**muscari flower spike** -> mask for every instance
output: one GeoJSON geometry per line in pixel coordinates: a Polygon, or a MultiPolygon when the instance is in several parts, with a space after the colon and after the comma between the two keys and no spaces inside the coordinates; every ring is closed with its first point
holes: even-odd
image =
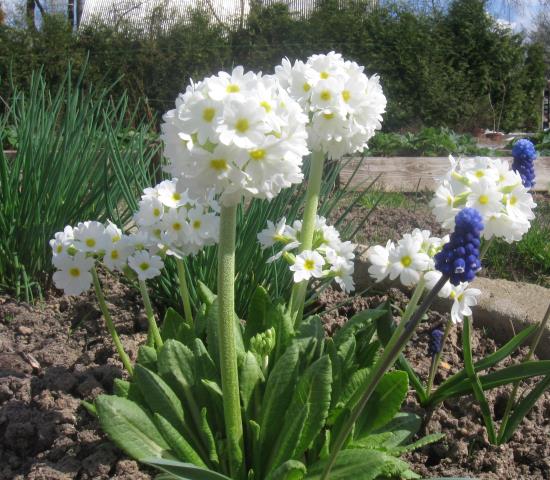
{"type": "Polygon", "coordinates": [[[444,275],[448,276],[451,283],[456,286],[463,282],[471,282],[481,267],[479,246],[480,248],[480,234],[484,227],[481,215],[478,211],[472,208],[465,208],[456,215],[455,222],[455,230],[451,235],[450,240],[443,248],[440,252],[435,255],[435,268],[444,275]]]}
{"type": "Polygon", "coordinates": [[[443,340],[444,332],[440,326],[433,329],[430,333],[431,339],[429,345],[429,355],[433,356],[441,352],[443,340]]]}
{"type": "Polygon", "coordinates": [[[534,162],[537,157],[537,152],[533,143],[527,139],[519,139],[514,145],[512,151],[513,158],[512,169],[518,173],[521,177],[523,185],[527,188],[532,188],[535,184],[535,175],[534,162]]]}

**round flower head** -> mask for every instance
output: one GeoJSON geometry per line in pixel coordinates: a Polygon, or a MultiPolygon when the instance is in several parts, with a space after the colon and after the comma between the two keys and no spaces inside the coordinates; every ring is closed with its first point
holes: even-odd
{"type": "Polygon", "coordinates": [[[528,189],[534,187],[535,183],[535,175],[534,162],[538,156],[534,145],[529,139],[519,139],[514,145],[512,149],[513,160],[512,169],[520,175],[524,186],[528,189]]]}
{"type": "Polygon", "coordinates": [[[299,101],[305,112],[309,115],[308,142],[312,150],[326,152],[330,158],[339,158],[343,155],[363,150],[367,146],[367,142],[381,126],[382,116],[386,106],[386,100],[379,82],[378,76],[374,75],[369,78],[363,72],[364,68],[351,61],[345,61],[339,53],[331,52],[325,55],[313,55],[304,63],[297,60],[293,66],[287,58],[283,59],[282,64],[275,69],[275,75],[293,98],[299,101]]]}
{"type": "Polygon", "coordinates": [[[477,210],[470,208],[465,208],[455,217],[455,229],[450,237],[450,241],[444,245],[442,250],[435,255],[435,268],[443,274],[449,277],[452,285],[458,285],[462,282],[471,282],[481,267],[479,255],[480,235],[483,228],[482,218],[477,210]]]}
{"type": "Polygon", "coordinates": [[[530,222],[534,217],[532,210],[536,206],[528,189],[524,186],[521,175],[510,168],[507,161],[488,157],[462,158],[456,160],[450,156],[451,168],[443,178],[431,202],[432,210],[438,221],[446,228],[453,228],[455,217],[462,208],[474,208],[481,214],[484,226],[482,234],[485,239],[490,239],[494,237],[502,238],[509,243],[520,240],[530,227],[530,222]]]}
{"type": "Polygon", "coordinates": [[[301,171],[302,157],[308,153],[306,125],[307,119],[300,107],[279,84],[275,78],[266,77],[250,72],[244,73],[243,67],[238,66],[230,74],[223,72],[192,85],[176,101],[176,108],[163,116],[162,136],[165,146],[164,154],[170,162],[167,169],[192,196],[203,195],[205,190],[213,189],[223,205],[235,205],[242,197],[273,198],[283,189],[302,181],[303,175],[301,171]]]}

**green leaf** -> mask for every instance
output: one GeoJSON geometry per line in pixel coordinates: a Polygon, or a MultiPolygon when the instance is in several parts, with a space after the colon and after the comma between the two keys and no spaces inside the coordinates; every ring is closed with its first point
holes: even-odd
{"type": "Polygon", "coordinates": [[[160,432],[171,448],[176,454],[180,460],[192,463],[199,466],[206,467],[206,465],[197,453],[193,448],[176,429],[172,426],[170,422],[156,412],[154,418],[156,425],[160,432]]]}
{"type": "Polygon", "coordinates": [[[196,384],[195,357],[193,353],[188,347],[176,340],[170,339],[164,343],[158,357],[158,373],[170,386],[174,391],[180,395],[185,395],[185,398],[192,396],[192,387],[196,384]]]}
{"type": "Polygon", "coordinates": [[[133,458],[140,461],[148,457],[161,457],[169,453],[169,447],[151,419],[138,405],[127,399],[115,396],[100,395],[96,398],[95,402],[100,424],[103,430],[114,443],[127,454],[133,458]]]}
{"type": "Polygon", "coordinates": [[[116,396],[127,398],[130,388],[130,382],[123,380],[119,378],[115,378],[114,380],[113,387],[113,391],[116,396]]]}
{"type": "Polygon", "coordinates": [[[140,346],[138,351],[137,362],[148,369],[155,372],[157,371],[157,352],[155,348],[145,345],[140,346]]]}
{"type": "Polygon", "coordinates": [[[284,306],[279,304],[268,310],[267,315],[267,322],[270,328],[275,328],[276,337],[275,344],[275,349],[271,356],[275,360],[279,359],[286,351],[294,334],[294,324],[291,316],[284,306]]]}
{"type": "Polygon", "coordinates": [[[204,440],[206,444],[208,455],[208,457],[213,464],[218,465],[219,463],[219,459],[218,454],[216,449],[216,445],[213,433],[208,422],[208,415],[207,410],[204,406],[201,410],[201,427],[200,425],[201,436],[204,440]]]}
{"type": "MultiPolygon", "coordinates": [[[[404,473],[410,471],[407,463],[403,461],[379,451],[366,449],[346,449],[339,452],[330,473],[330,480],[373,480],[379,477],[394,477],[399,478],[404,473]]],[[[320,480],[327,461],[322,460],[310,468],[305,478],[307,480],[320,480]]]]}
{"type": "Polygon", "coordinates": [[[201,280],[197,280],[196,284],[197,288],[197,292],[202,303],[206,304],[208,306],[212,304],[216,298],[216,296],[201,280]]]}
{"type": "Polygon", "coordinates": [[[134,379],[146,402],[153,413],[158,413],[168,420],[174,426],[179,429],[183,426],[184,417],[181,403],[177,396],[165,381],[158,375],[142,366],[137,364],[134,371],[134,379]]]}
{"type": "Polygon", "coordinates": [[[83,400],[82,402],[81,400],[81,405],[87,410],[89,414],[95,417],[97,417],[98,416],[97,411],[95,405],[89,402],[83,400]]]}
{"type": "Polygon", "coordinates": [[[244,336],[245,343],[248,348],[250,339],[255,336],[255,335],[268,329],[267,320],[267,313],[268,309],[273,308],[271,302],[268,292],[264,287],[258,286],[255,290],[250,301],[246,322],[244,336]]]}
{"type": "Polygon", "coordinates": [[[471,317],[465,317],[463,325],[463,351],[465,370],[470,381],[475,398],[480,406],[485,425],[488,433],[489,442],[494,445],[497,440],[493,420],[488,402],[483,392],[482,386],[474,367],[471,348],[471,336],[470,331],[472,322],[471,317]]]}
{"type": "Polygon", "coordinates": [[[166,460],[159,458],[150,457],[142,460],[142,462],[150,465],[173,476],[175,479],[182,480],[231,480],[230,478],[216,472],[199,467],[189,463],[185,463],[171,460],[166,460]]]}
{"type": "Polygon", "coordinates": [[[511,438],[518,426],[540,397],[550,386],[550,375],[548,375],[542,379],[524,399],[516,405],[514,407],[513,412],[509,419],[504,431],[498,443],[505,443],[511,438]]]}
{"type": "Polygon", "coordinates": [[[339,390],[333,387],[333,393],[332,395],[335,406],[330,413],[329,416],[328,424],[333,425],[344,409],[351,411],[355,405],[355,403],[350,403],[351,399],[355,397],[358,391],[362,391],[366,383],[370,369],[364,368],[353,373],[346,383],[344,388],[339,390]]]}
{"type": "Polygon", "coordinates": [[[170,339],[178,339],[178,332],[181,326],[185,324],[184,318],[175,310],[171,307],[169,307],[165,314],[160,333],[162,338],[165,342],[170,339]]]}
{"type": "Polygon", "coordinates": [[[396,447],[404,444],[412,439],[417,434],[421,427],[422,423],[422,417],[412,413],[401,412],[396,414],[392,420],[381,428],[375,431],[373,434],[378,434],[391,433],[391,436],[384,441],[384,446],[387,448],[396,447]]]}
{"type": "Polygon", "coordinates": [[[239,387],[243,411],[246,412],[248,418],[254,418],[251,414],[250,408],[253,404],[254,393],[264,380],[264,376],[255,355],[252,352],[248,351],[243,358],[240,366],[239,367],[239,387]]]}
{"type": "Polygon", "coordinates": [[[298,345],[291,345],[276,363],[267,380],[265,392],[262,404],[262,417],[260,423],[261,428],[260,437],[261,449],[263,458],[267,457],[272,450],[275,440],[273,432],[280,432],[281,424],[281,419],[285,418],[287,411],[289,400],[292,396],[297,378],[299,357],[299,349],[298,345]]]}
{"type": "Polygon", "coordinates": [[[304,464],[296,460],[289,460],[280,465],[279,467],[266,477],[266,480],[299,480],[303,479],[305,474],[307,470],[304,464]]]}
{"type": "Polygon", "coordinates": [[[392,449],[390,452],[392,455],[399,456],[423,447],[429,444],[437,442],[446,436],[442,433],[434,433],[425,436],[414,442],[410,444],[392,449]]]}
{"type": "Polygon", "coordinates": [[[405,372],[397,370],[387,373],[383,376],[356,423],[355,432],[355,437],[358,438],[384,426],[393,418],[400,409],[401,405],[406,397],[408,389],[408,376],[405,372]]]}
{"type": "Polygon", "coordinates": [[[374,322],[386,315],[386,308],[381,308],[379,309],[375,309],[365,310],[356,314],[347,321],[341,328],[337,330],[333,338],[337,347],[348,340],[351,337],[355,337],[360,330],[370,330],[373,326],[371,336],[374,332],[374,322]]]}
{"type": "MultiPolygon", "coordinates": [[[[530,335],[536,330],[537,325],[533,325],[523,330],[503,346],[492,354],[474,364],[475,372],[482,371],[495,365],[509,355],[525,342],[530,335]]],[[[450,377],[438,387],[438,388],[430,397],[426,403],[428,405],[434,405],[433,398],[442,399],[437,401],[442,401],[446,398],[450,398],[445,393],[455,386],[466,379],[467,375],[465,370],[461,370],[460,372],[450,377]]]]}

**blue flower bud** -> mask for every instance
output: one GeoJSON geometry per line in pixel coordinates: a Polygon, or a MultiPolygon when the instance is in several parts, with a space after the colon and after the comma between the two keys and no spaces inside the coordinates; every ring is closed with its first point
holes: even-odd
{"type": "Polygon", "coordinates": [[[469,282],[473,280],[477,272],[481,267],[481,263],[479,257],[480,234],[484,227],[481,215],[478,211],[472,208],[465,208],[456,215],[455,220],[455,229],[450,238],[450,241],[444,245],[441,251],[435,255],[435,268],[443,274],[450,277],[450,281],[453,285],[457,285],[462,282],[469,282]]]}
{"type": "Polygon", "coordinates": [[[523,185],[527,188],[532,188],[535,184],[535,175],[534,162],[537,157],[537,152],[533,143],[527,139],[519,139],[514,145],[512,151],[513,158],[512,169],[518,173],[521,177],[523,185]]]}
{"type": "Polygon", "coordinates": [[[431,340],[429,344],[429,349],[428,353],[432,356],[436,355],[437,353],[441,352],[444,333],[443,329],[440,327],[435,327],[430,333],[431,340]]]}

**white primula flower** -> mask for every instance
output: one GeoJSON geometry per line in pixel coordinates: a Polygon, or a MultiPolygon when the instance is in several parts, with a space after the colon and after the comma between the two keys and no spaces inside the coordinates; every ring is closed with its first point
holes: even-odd
{"type": "Polygon", "coordinates": [[[287,242],[287,237],[285,236],[286,224],[286,217],[284,217],[276,224],[275,224],[269,220],[267,222],[267,228],[258,233],[257,237],[262,249],[265,249],[271,247],[276,243],[281,242],[287,242]]]}
{"type": "Polygon", "coordinates": [[[378,245],[370,247],[369,248],[366,253],[367,258],[370,264],[368,271],[370,275],[374,278],[376,282],[381,282],[389,275],[391,263],[390,262],[390,254],[395,248],[394,243],[389,239],[385,247],[378,245]]]}
{"type": "Polygon", "coordinates": [[[140,202],[138,211],[134,217],[139,226],[149,227],[160,221],[162,219],[164,212],[164,206],[158,197],[148,196],[144,196],[140,202]]]}
{"type": "Polygon", "coordinates": [[[353,277],[354,265],[341,257],[336,257],[338,258],[333,258],[332,264],[330,270],[331,273],[335,275],[334,279],[344,292],[348,293],[354,290],[355,288],[353,277]]]}
{"type": "Polygon", "coordinates": [[[206,241],[210,240],[209,244],[213,244],[217,239],[219,235],[219,217],[213,214],[204,214],[202,207],[196,207],[188,211],[188,215],[189,221],[186,226],[186,241],[201,246],[205,245],[206,241]]]}
{"type": "Polygon", "coordinates": [[[52,253],[54,258],[59,255],[66,253],[69,248],[73,243],[74,240],[73,229],[71,226],[66,226],[62,232],[55,233],[54,238],[49,241],[49,244],[52,249],[52,253]]]}
{"type": "Polygon", "coordinates": [[[135,253],[128,257],[128,264],[136,273],[139,280],[146,280],[151,279],[159,275],[161,270],[165,266],[160,256],[152,255],[146,250],[135,252],[135,253]]]}
{"type": "Polygon", "coordinates": [[[323,276],[323,270],[322,268],[325,263],[324,259],[317,251],[306,250],[296,256],[295,263],[289,269],[294,272],[294,282],[298,283],[302,281],[308,280],[313,277],[320,278],[323,276]]]}
{"type": "Polygon", "coordinates": [[[192,85],[176,101],[176,108],[163,116],[162,137],[165,146],[164,155],[170,161],[166,169],[182,183],[178,190],[187,188],[193,197],[203,196],[205,191],[212,189],[222,205],[235,205],[242,197],[273,198],[282,189],[302,181],[302,157],[308,153],[306,125],[307,119],[300,107],[279,84],[275,79],[250,72],[244,73],[243,67],[236,67],[231,74],[223,72],[192,85]]]}
{"type": "Polygon", "coordinates": [[[461,323],[465,316],[472,316],[472,311],[470,307],[477,305],[477,298],[481,293],[480,289],[472,288],[468,288],[468,283],[462,283],[457,286],[453,287],[450,298],[454,300],[451,310],[451,318],[454,324],[461,323]]]}
{"type": "Polygon", "coordinates": [[[112,244],[106,248],[103,258],[103,263],[106,265],[108,269],[122,271],[127,264],[127,260],[130,254],[134,251],[133,247],[129,243],[127,237],[124,237],[117,242],[112,244]]]}
{"type": "Polygon", "coordinates": [[[459,208],[454,207],[455,198],[448,182],[444,181],[444,183],[437,188],[433,199],[431,200],[430,205],[432,207],[432,211],[438,221],[446,228],[452,228],[454,225],[454,218],[459,211],[459,208]]]}
{"type": "Polygon", "coordinates": [[[176,179],[166,180],[157,185],[156,189],[158,193],[158,199],[164,206],[172,208],[176,208],[185,205],[190,202],[189,197],[186,192],[183,192],[178,189],[178,183],[176,179]]]}
{"type": "Polygon", "coordinates": [[[103,250],[112,243],[111,238],[106,232],[105,226],[101,223],[96,221],[87,221],[85,222],[79,222],[77,226],[73,229],[75,247],[80,251],[87,252],[96,253],[103,250]]]}
{"type": "Polygon", "coordinates": [[[120,228],[115,224],[112,221],[108,220],[105,228],[105,232],[106,234],[110,239],[112,243],[116,243],[120,241],[122,238],[122,232],[120,228]]]}
{"type": "Polygon", "coordinates": [[[402,284],[406,286],[413,286],[419,281],[421,273],[427,270],[430,266],[431,260],[427,254],[420,251],[421,243],[418,238],[415,238],[410,235],[406,235],[398,243],[395,249],[391,251],[389,257],[390,264],[389,279],[393,280],[399,277],[402,284]]]}
{"type": "Polygon", "coordinates": [[[176,208],[171,208],[163,217],[162,224],[165,236],[169,241],[171,243],[177,243],[182,242],[187,231],[187,210],[183,208],[178,209],[176,208]]]}
{"type": "Polygon", "coordinates": [[[471,190],[466,205],[468,207],[473,208],[480,212],[482,216],[485,215],[499,212],[502,207],[502,201],[503,195],[497,188],[496,182],[490,179],[484,177],[477,181],[471,182],[470,188],[471,190]]]}
{"type": "Polygon", "coordinates": [[[60,255],[57,266],[58,270],[53,275],[53,280],[56,287],[63,290],[66,295],[78,295],[89,289],[92,283],[92,276],[90,272],[94,264],[93,258],[87,258],[85,253],[77,253],[73,256],[66,255],[60,255]]]}
{"type": "Polygon", "coordinates": [[[283,59],[282,64],[275,69],[275,74],[281,84],[293,98],[297,100],[305,111],[310,113],[309,135],[308,142],[312,150],[326,152],[330,158],[338,158],[343,155],[362,150],[367,147],[367,142],[381,126],[382,114],[385,110],[386,102],[378,77],[374,75],[369,78],[363,72],[364,68],[359,66],[355,62],[345,61],[339,53],[331,52],[325,55],[312,55],[306,63],[297,60],[292,66],[288,59],[283,59]]]}

